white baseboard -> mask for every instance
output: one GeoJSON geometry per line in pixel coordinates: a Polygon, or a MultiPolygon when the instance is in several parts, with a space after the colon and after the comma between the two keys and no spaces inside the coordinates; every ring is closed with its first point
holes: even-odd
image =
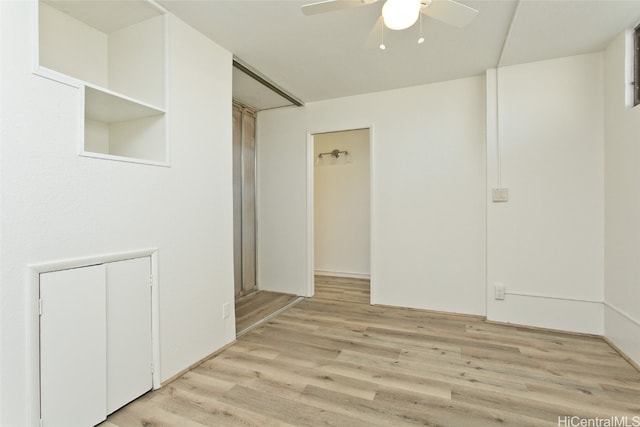
{"type": "Polygon", "coordinates": [[[640,366],[640,340],[637,338],[640,337],[640,322],[612,304],[604,303],[604,337],[637,366],[640,366]]]}
{"type": "Polygon", "coordinates": [[[542,328],[604,336],[604,324],[603,317],[604,303],[594,301],[583,301],[565,298],[555,298],[551,296],[519,295],[507,294],[504,300],[496,300],[492,298],[487,301],[487,320],[542,328]]]}
{"type": "Polygon", "coordinates": [[[313,274],[320,276],[328,276],[348,278],[363,279],[370,279],[370,274],[361,273],[343,272],[332,271],[322,270],[315,270],[313,274]]]}

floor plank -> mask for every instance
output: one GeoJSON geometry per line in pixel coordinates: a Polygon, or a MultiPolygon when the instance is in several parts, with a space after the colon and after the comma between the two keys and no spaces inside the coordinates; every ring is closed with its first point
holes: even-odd
{"type": "Polygon", "coordinates": [[[315,275],[315,297],[317,298],[366,304],[370,304],[370,284],[369,280],[361,279],[355,279],[327,276],[315,275]]]}
{"type": "Polygon", "coordinates": [[[237,333],[241,333],[253,325],[286,306],[290,303],[297,299],[297,295],[267,291],[257,291],[240,298],[236,301],[235,316],[236,314],[236,329],[237,333]]]}
{"type": "Polygon", "coordinates": [[[640,416],[640,373],[621,357],[601,338],[488,323],[479,318],[391,307],[369,306],[368,281],[322,277],[316,277],[316,295],[285,310],[241,336],[235,344],[160,390],[148,394],[110,416],[103,427],[232,425],[267,426],[399,426],[428,425],[449,426],[472,425],[557,426],[559,417],[575,416],[587,419],[640,416]]]}

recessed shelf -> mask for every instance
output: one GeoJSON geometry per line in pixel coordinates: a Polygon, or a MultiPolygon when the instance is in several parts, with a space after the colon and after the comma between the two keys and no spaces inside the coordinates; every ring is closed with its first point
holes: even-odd
{"type": "Polygon", "coordinates": [[[87,86],[85,90],[84,102],[85,106],[84,139],[82,154],[87,155],[91,153],[101,154],[97,157],[124,160],[128,158],[156,163],[166,163],[166,150],[165,139],[166,120],[164,111],[111,92],[87,86]]]}
{"type": "Polygon", "coordinates": [[[165,106],[166,70],[166,36],[167,18],[164,10],[150,1],[142,0],[94,0],[90,1],[64,0],[39,0],[38,5],[38,29],[37,64],[35,72],[53,80],[79,87],[82,93],[83,105],[81,112],[84,124],[79,154],[125,161],[129,158],[136,163],[168,164],[165,106]]]}
{"type": "Polygon", "coordinates": [[[94,87],[86,86],[85,93],[85,117],[86,119],[109,123],[119,122],[157,115],[164,114],[163,110],[157,108],[111,91],[103,90],[94,87]]]}

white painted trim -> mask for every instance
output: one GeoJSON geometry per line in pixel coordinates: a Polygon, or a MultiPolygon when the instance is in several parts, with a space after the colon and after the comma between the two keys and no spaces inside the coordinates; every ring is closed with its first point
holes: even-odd
{"type": "Polygon", "coordinates": [[[30,0],[31,13],[32,37],[32,60],[31,69],[34,74],[39,68],[39,29],[39,0],[30,0]]]}
{"type": "Polygon", "coordinates": [[[342,272],[333,271],[319,270],[314,270],[314,274],[318,276],[339,277],[347,278],[364,279],[370,279],[371,275],[362,273],[342,272]]]}
{"type": "Polygon", "coordinates": [[[39,272],[37,269],[28,267],[26,273],[28,286],[27,293],[27,301],[25,301],[26,313],[27,317],[26,321],[27,347],[27,379],[25,389],[28,415],[26,419],[29,420],[29,425],[35,427],[40,427],[40,354],[39,337],[40,333],[39,318],[39,272]]]}
{"type": "Polygon", "coordinates": [[[108,88],[97,85],[87,82],[82,82],[83,86],[90,88],[94,90],[129,102],[135,104],[143,106],[149,109],[154,110],[158,114],[166,113],[165,109],[159,106],[154,105],[149,103],[118,92],[108,88]]]}
{"type": "Polygon", "coordinates": [[[160,308],[159,303],[160,299],[159,280],[159,253],[157,249],[154,249],[150,255],[151,261],[152,287],[151,291],[152,317],[151,321],[152,345],[152,361],[153,365],[152,386],[154,390],[161,388],[161,373],[160,344],[160,308]]]}
{"type": "Polygon", "coordinates": [[[309,130],[308,134],[314,135],[318,134],[331,133],[343,132],[357,130],[372,129],[373,127],[372,123],[368,122],[364,122],[360,123],[355,123],[351,126],[344,126],[336,128],[332,127],[321,128],[309,130]]]}
{"type": "MultiPolygon", "coordinates": [[[[0,317],[0,376],[3,375],[4,368],[3,359],[3,332],[1,316],[0,317]]],[[[0,385],[0,423],[3,418],[3,406],[4,406],[1,402],[5,402],[3,395],[3,387],[0,385]]],[[[4,68],[2,55],[0,55],[0,82],[3,82],[2,75],[4,68]]],[[[4,9],[0,4],[0,23],[4,22],[3,21],[4,9]]],[[[0,287],[0,307],[3,307],[2,300],[2,296],[1,285],[0,287]]],[[[0,248],[2,245],[3,240],[2,238],[3,234],[0,229],[0,248]]],[[[0,107],[0,123],[3,123],[2,117],[3,113],[0,107]]],[[[2,155],[0,152],[0,165],[2,162],[2,155]]],[[[0,194],[0,205],[2,205],[2,197],[0,194]]],[[[3,36],[1,33],[2,30],[0,28],[0,40],[3,36]]],[[[0,177],[0,188],[2,188],[2,181],[0,177]]],[[[2,90],[2,84],[0,83],[0,90],[2,90]]],[[[0,44],[0,49],[2,49],[1,42],[0,44]]],[[[0,145],[1,141],[2,137],[0,137],[0,145]]]]}
{"type": "Polygon", "coordinates": [[[171,151],[170,147],[172,139],[170,136],[170,130],[171,130],[169,122],[171,117],[170,112],[170,64],[171,43],[170,32],[170,17],[166,10],[153,1],[148,1],[164,12],[164,56],[164,94],[163,105],[165,113],[165,162],[164,166],[171,167],[171,151]]]}
{"type": "Polygon", "coordinates": [[[616,306],[605,301],[604,304],[606,307],[614,311],[620,315],[624,317],[631,322],[637,325],[638,326],[640,326],[640,321],[634,318],[630,315],[621,309],[616,306]]]}
{"type": "Polygon", "coordinates": [[[377,230],[375,203],[376,186],[375,183],[375,158],[374,129],[375,125],[373,123],[369,125],[370,174],[369,181],[370,187],[370,204],[369,208],[370,232],[370,270],[369,274],[370,286],[370,304],[376,304],[379,300],[377,297],[377,283],[375,279],[377,276],[376,272],[377,268],[377,263],[373,262],[376,258],[375,253],[376,243],[375,230],[377,230]]]}
{"type": "Polygon", "coordinates": [[[112,262],[138,258],[152,255],[159,250],[156,248],[147,248],[145,249],[117,252],[105,254],[83,257],[58,260],[44,263],[32,264],[27,266],[29,270],[36,272],[37,274],[55,271],[82,267],[112,262]]]}
{"type": "MultiPolygon", "coordinates": [[[[87,153],[85,150],[86,121],[85,113],[86,95],[86,86],[82,85],[77,89],[79,90],[77,110],[76,116],[78,117],[77,131],[78,133],[76,142],[78,153],[81,157],[87,153]]],[[[97,154],[96,152],[91,154],[97,154]]]]}
{"type": "MultiPolygon", "coordinates": [[[[94,158],[99,159],[116,161],[128,163],[142,164],[151,166],[170,167],[170,164],[166,162],[161,162],[131,157],[120,156],[108,154],[86,151],[83,149],[78,153],[82,157],[94,158]]],[[[84,123],[84,119],[80,122],[84,123]]],[[[83,139],[80,140],[82,143],[83,139]]]]}
{"type": "Polygon", "coordinates": [[[634,86],[635,47],[634,36],[634,29],[627,29],[624,33],[624,47],[625,51],[624,56],[624,82],[625,86],[624,90],[625,106],[627,110],[634,108],[635,95],[634,86]]]}
{"type": "Polygon", "coordinates": [[[517,291],[510,291],[505,289],[505,295],[510,295],[528,297],[546,299],[567,301],[571,301],[585,303],[599,304],[603,304],[603,301],[593,300],[589,300],[582,298],[569,297],[550,295],[544,294],[523,292],[517,291]]]}
{"type": "Polygon", "coordinates": [[[487,320],[552,329],[604,336],[604,313],[605,307],[602,302],[578,300],[568,298],[523,294],[510,294],[502,301],[496,301],[488,307],[487,320]]]}
{"type": "MultiPolygon", "coordinates": [[[[32,73],[39,76],[71,87],[78,88],[82,87],[85,83],[83,81],[60,72],[51,69],[44,66],[37,65],[34,69],[32,73]]],[[[39,61],[39,59],[36,60],[39,61]]]]}
{"type": "Polygon", "coordinates": [[[153,390],[160,387],[159,303],[158,274],[158,248],[141,249],[76,258],[58,260],[49,262],[27,265],[25,272],[27,287],[25,307],[26,305],[27,363],[26,400],[29,404],[27,418],[30,426],[40,427],[40,326],[38,305],[39,295],[39,277],[41,273],[77,268],[149,256],[151,261],[151,269],[153,276],[151,296],[152,312],[152,360],[154,364],[154,374],[152,378],[153,390]]]}
{"type": "Polygon", "coordinates": [[[640,322],[633,318],[623,311],[605,302],[604,307],[604,338],[620,353],[628,360],[637,366],[640,366],[640,346],[637,337],[640,336],[640,322]]]}
{"type": "Polygon", "coordinates": [[[314,135],[307,131],[307,273],[307,297],[312,297],[315,293],[315,287],[314,276],[315,264],[314,259],[315,255],[314,250],[315,246],[314,227],[314,171],[315,166],[314,143],[314,135]]]}
{"type": "Polygon", "coordinates": [[[491,144],[495,143],[495,131],[494,126],[496,126],[495,119],[490,107],[492,102],[494,102],[493,96],[498,94],[492,94],[492,74],[491,70],[486,70],[485,75],[485,93],[486,123],[484,147],[483,166],[483,175],[484,179],[482,195],[483,199],[482,205],[483,211],[483,249],[483,273],[482,277],[484,289],[483,314],[486,320],[488,308],[488,303],[487,299],[489,290],[488,285],[488,211],[488,192],[490,176],[489,175],[489,162],[488,157],[491,144]]]}
{"type": "MultiPolygon", "coordinates": [[[[263,205],[259,202],[260,198],[260,191],[258,183],[258,179],[260,176],[260,163],[258,160],[260,153],[260,145],[258,142],[258,135],[260,123],[258,119],[258,113],[256,113],[254,124],[254,134],[253,149],[254,153],[253,162],[254,166],[253,177],[254,181],[253,192],[253,204],[254,216],[253,220],[254,228],[255,264],[256,285],[260,290],[260,285],[257,280],[262,276],[262,269],[258,250],[260,247],[260,235],[259,231],[260,225],[258,220],[260,219],[260,206],[263,205]]],[[[233,328],[237,338],[238,336],[236,326],[234,323],[233,328]]],[[[235,292],[235,281],[234,283],[234,294],[235,292]]],[[[231,108],[233,114],[233,104],[231,108]]],[[[235,274],[235,265],[234,267],[234,276],[235,274]]],[[[233,129],[231,132],[233,137],[233,129]]]]}
{"type": "Polygon", "coordinates": [[[375,263],[373,262],[375,251],[375,241],[374,232],[375,228],[374,203],[375,198],[374,171],[374,124],[369,123],[336,129],[325,129],[307,132],[307,251],[308,285],[309,297],[314,296],[314,274],[315,270],[314,261],[314,172],[315,165],[314,146],[314,135],[319,134],[341,132],[361,129],[365,129],[369,130],[370,168],[369,176],[370,190],[369,214],[370,218],[370,273],[368,278],[370,279],[370,304],[375,304],[376,299],[375,286],[375,263]]]}

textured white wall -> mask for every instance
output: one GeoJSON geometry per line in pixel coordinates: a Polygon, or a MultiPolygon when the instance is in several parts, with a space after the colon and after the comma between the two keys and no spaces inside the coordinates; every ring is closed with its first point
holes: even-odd
{"type": "Polygon", "coordinates": [[[309,104],[304,108],[264,112],[259,117],[259,189],[261,286],[304,294],[308,277],[306,212],[305,159],[305,134],[371,126],[373,130],[372,273],[372,302],[377,303],[484,315],[493,320],[592,333],[603,333],[604,197],[602,56],[593,54],[500,69],[503,185],[509,187],[511,200],[504,204],[492,204],[483,181],[491,187],[497,186],[496,167],[494,96],[484,90],[493,91],[492,79],[474,78],[309,104]],[[505,301],[493,300],[493,283],[505,283],[508,294],[505,301]],[[281,240],[277,231],[287,228],[287,234],[281,240]],[[485,289],[485,255],[489,290],[485,289]],[[490,141],[485,154],[485,137],[490,141]],[[485,226],[488,239],[485,251],[485,226]]]}
{"type": "MultiPolygon", "coordinates": [[[[603,122],[602,55],[591,54],[502,68],[499,72],[500,137],[502,173],[502,185],[509,188],[510,201],[506,203],[492,203],[488,191],[487,254],[487,317],[493,320],[599,334],[603,332],[603,250],[604,246],[603,153],[603,122]],[[494,300],[494,283],[506,285],[507,295],[504,301],[494,300]]],[[[498,185],[497,178],[495,123],[495,69],[488,74],[488,115],[487,186],[489,190],[498,185]]]]}
{"type": "Polygon", "coordinates": [[[78,108],[78,89],[31,74],[32,38],[32,2],[0,2],[2,63],[0,87],[2,147],[0,178],[2,199],[1,212],[2,250],[0,254],[0,331],[2,340],[0,368],[2,403],[0,424],[4,426],[26,426],[31,403],[24,392],[27,375],[26,348],[27,265],[151,247],[159,247],[161,377],[165,379],[233,340],[235,336],[234,318],[222,319],[222,302],[233,302],[231,142],[231,54],[175,18],[170,18],[170,78],[169,91],[171,168],[110,161],[77,156],[77,129],[83,114],[78,108]]]}
{"type": "Polygon", "coordinates": [[[625,78],[625,33],[618,36],[607,49],[604,56],[605,84],[605,236],[605,282],[604,286],[605,308],[605,335],[637,363],[640,364],[640,285],[640,177],[640,163],[638,134],[640,134],[640,107],[625,109],[625,91],[633,77],[625,78]]]}
{"type": "MultiPolygon", "coordinates": [[[[4,26],[5,16],[4,8],[0,5],[0,95],[0,166],[3,162],[3,147],[5,135],[3,118],[5,106],[3,92],[3,88],[5,84],[4,69],[4,45],[3,40],[5,36],[1,29],[4,26]]],[[[3,317],[0,313],[0,376],[3,376],[4,365],[3,361],[4,347],[3,346],[5,330],[3,317]]],[[[2,195],[3,191],[2,176],[0,172],[0,261],[3,248],[3,236],[2,213],[3,199],[2,195]]],[[[4,388],[0,383],[0,425],[4,421],[4,410],[2,402],[4,402],[4,388]]],[[[2,308],[3,296],[4,292],[3,289],[1,269],[0,263],[0,308],[2,308]]],[[[29,386],[25,384],[25,388],[29,386]]]]}
{"type": "Polygon", "coordinates": [[[484,267],[485,227],[484,185],[485,127],[485,80],[481,76],[466,79],[307,104],[304,108],[293,108],[261,112],[258,116],[258,217],[259,287],[305,294],[309,277],[307,205],[307,132],[313,133],[371,127],[373,133],[372,162],[372,299],[374,303],[478,314],[484,314],[484,267]]]}
{"type": "Polygon", "coordinates": [[[314,158],[318,158],[318,154],[330,152],[335,149],[348,152],[351,160],[346,163],[344,157],[334,161],[331,156],[325,156],[322,161],[315,163],[314,174],[314,271],[321,274],[356,277],[369,277],[370,270],[370,142],[368,129],[362,129],[314,135],[314,158]]]}

